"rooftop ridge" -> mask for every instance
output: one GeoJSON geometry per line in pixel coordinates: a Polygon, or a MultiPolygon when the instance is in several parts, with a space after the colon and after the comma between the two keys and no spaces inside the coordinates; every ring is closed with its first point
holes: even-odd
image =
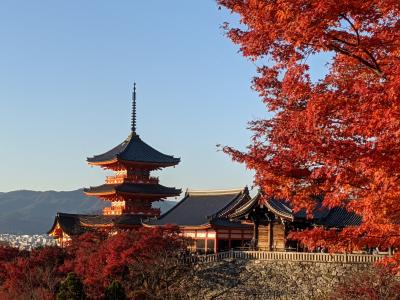
{"type": "Polygon", "coordinates": [[[217,195],[232,194],[236,194],[240,192],[244,192],[245,190],[245,186],[244,188],[226,189],[205,190],[195,190],[187,189],[186,194],[190,196],[191,195],[217,195]]]}
{"type": "Polygon", "coordinates": [[[259,202],[259,199],[261,195],[261,194],[260,190],[255,196],[251,198],[249,195],[250,199],[247,203],[243,204],[245,205],[240,206],[231,214],[229,214],[229,218],[232,219],[237,218],[237,217],[242,215],[248,213],[253,206],[255,204],[259,202]]]}

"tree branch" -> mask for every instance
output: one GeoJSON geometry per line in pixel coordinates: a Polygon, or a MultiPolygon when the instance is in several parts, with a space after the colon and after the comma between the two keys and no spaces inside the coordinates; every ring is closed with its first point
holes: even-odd
{"type": "Polygon", "coordinates": [[[384,74],[383,73],[380,68],[376,66],[376,65],[369,62],[363,58],[350,52],[350,51],[343,48],[333,43],[327,45],[335,51],[347,56],[349,56],[356,59],[357,60],[367,67],[379,76],[381,76],[384,74]]]}

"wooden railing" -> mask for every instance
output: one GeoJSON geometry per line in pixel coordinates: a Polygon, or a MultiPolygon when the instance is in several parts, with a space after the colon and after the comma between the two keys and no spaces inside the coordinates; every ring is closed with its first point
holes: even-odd
{"type": "Polygon", "coordinates": [[[314,262],[337,263],[373,263],[388,256],[386,255],[356,254],[343,254],[317,253],[295,252],[277,252],[255,251],[229,251],[225,252],[220,252],[215,254],[201,255],[196,255],[184,258],[187,263],[204,262],[213,262],[228,259],[262,260],[273,261],[289,261],[314,262]]]}

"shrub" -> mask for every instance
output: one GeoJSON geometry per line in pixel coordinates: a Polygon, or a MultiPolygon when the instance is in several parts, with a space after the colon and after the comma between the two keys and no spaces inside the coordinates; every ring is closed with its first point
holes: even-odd
{"type": "Polygon", "coordinates": [[[365,271],[345,277],[341,283],[333,289],[333,292],[329,295],[329,299],[334,300],[394,300],[400,299],[400,281],[389,269],[382,267],[376,267],[365,271]]]}
{"type": "Polygon", "coordinates": [[[59,291],[57,295],[57,300],[82,300],[86,299],[86,295],[85,294],[83,285],[81,281],[76,275],[75,273],[68,273],[66,280],[61,283],[59,291]]]}
{"type": "Polygon", "coordinates": [[[114,280],[106,290],[105,293],[105,300],[125,300],[126,298],[125,291],[123,287],[119,281],[115,280],[114,280]]]}

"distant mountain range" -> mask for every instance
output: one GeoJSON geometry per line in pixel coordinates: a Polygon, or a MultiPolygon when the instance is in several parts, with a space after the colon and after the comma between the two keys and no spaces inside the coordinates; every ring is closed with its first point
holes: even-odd
{"type": "MultiPolygon", "coordinates": [[[[21,190],[4,193],[0,193],[0,233],[25,234],[42,234],[47,232],[51,227],[57,212],[71,213],[94,214],[99,213],[105,205],[105,203],[93,197],[88,197],[84,195],[83,190],[67,191],[58,192],[56,191],[46,191],[42,192],[26,190],[21,190]]],[[[174,206],[178,202],[174,201],[155,202],[154,207],[160,208],[161,212],[165,212],[174,206]]]]}

